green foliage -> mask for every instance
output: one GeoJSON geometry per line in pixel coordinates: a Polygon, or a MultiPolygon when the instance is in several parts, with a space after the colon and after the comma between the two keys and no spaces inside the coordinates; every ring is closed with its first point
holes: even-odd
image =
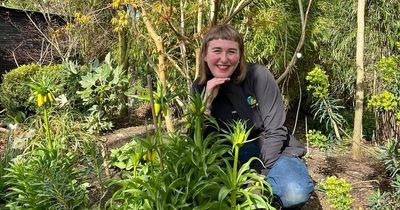
{"type": "Polygon", "coordinates": [[[397,99],[394,94],[389,92],[385,90],[381,94],[374,96],[372,96],[370,100],[368,102],[368,107],[371,107],[381,112],[386,111],[390,111],[397,107],[398,104],[397,99]]]}
{"type": "Polygon", "coordinates": [[[45,82],[39,82],[28,85],[34,89],[38,98],[38,103],[44,114],[43,118],[39,115],[32,116],[32,122],[28,132],[19,132],[19,134],[14,140],[13,147],[18,147],[23,153],[10,162],[2,179],[6,181],[2,186],[7,198],[7,207],[11,209],[82,209],[89,206],[89,181],[96,181],[97,185],[91,188],[95,190],[99,188],[103,188],[103,182],[101,178],[102,168],[102,160],[97,152],[96,145],[88,135],[81,130],[82,128],[72,113],[65,111],[58,113],[51,111],[51,100],[52,96],[50,91],[54,88],[45,82]],[[49,134],[51,129],[53,135],[49,134]],[[43,96],[47,97],[46,102],[43,96]],[[46,132],[42,132],[44,127],[46,132]]]}
{"type": "Polygon", "coordinates": [[[10,200],[6,207],[13,209],[22,209],[26,208],[33,209],[79,209],[86,206],[88,202],[87,189],[89,184],[82,181],[82,174],[76,164],[78,155],[77,157],[73,152],[68,152],[61,150],[55,150],[51,149],[46,146],[41,146],[29,156],[20,155],[11,163],[6,176],[8,180],[6,184],[10,186],[7,196],[10,200]]]}
{"type": "Polygon", "coordinates": [[[395,190],[394,191],[395,198],[397,199],[397,203],[399,207],[400,205],[400,174],[396,174],[396,176],[394,180],[393,181],[392,186],[395,190]]]}
{"type": "Polygon", "coordinates": [[[380,193],[382,192],[378,189],[377,191],[374,191],[368,201],[368,209],[373,210],[394,210],[395,203],[394,203],[392,194],[388,192],[386,192],[380,193]]]}
{"type": "Polygon", "coordinates": [[[278,74],[287,64],[292,56],[300,36],[301,28],[298,16],[298,6],[296,1],[256,1],[251,7],[245,8],[244,14],[236,19],[236,26],[244,35],[246,51],[246,55],[251,62],[265,63],[271,71],[278,74]]]}
{"type": "Polygon", "coordinates": [[[10,116],[15,116],[19,113],[24,113],[25,116],[29,116],[35,113],[36,107],[35,105],[31,103],[29,99],[31,95],[30,89],[27,85],[27,83],[31,83],[32,79],[37,81],[42,80],[43,77],[48,79],[52,84],[53,87],[61,83],[62,79],[60,75],[63,67],[62,65],[45,66],[41,67],[35,64],[31,64],[29,65],[23,65],[5,74],[2,82],[0,88],[0,101],[2,105],[6,110],[6,113],[10,116]]]}
{"type": "Polygon", "coordinates": [[[250,133],[251,129],[247,130],[246,125],[244,121],[236,121],[228,126],[228,130],[223,136],[229,140],[232,145],[233,159],[233,167],[225,160],[227,169],[220,172],[221,180],[224,185],[222,187],[219,191],[218,199],[221,204],[226,203],[232,208],[239,209],[253,206],[258,208],[263,207],[267,209],[269,208],[268,198],[263,194],[266,187],[270,192],[271,190],[268,183],[262,178],[256,174],[255,170],[250,169],[250,165],[252,161],[261,161],[253,156],[247,163],[243,164],[239,170],[238,169],[239,160],[238,157],[240,148],[246,141],[250,133]],[[237,204],[237,200],[246,198],[245,202],[237,204]],[[252,193],[256,190],[260,190],[261,194],[259,195],[252,193]],[[228,196],[230,194],[230,202],[224,201],[228,196]]]}
{"type": "Polygon", "coordinates": [[[11,161],[4,177],[6,181],[5,189],[7,201],[7,206],[12,209],[82,209],[89,206],[89,195],[104,194],[104,182],[103,159],[100,155],[101,149],[97,148],[92,136],[87,134],[79,123],[80,119],[71,112],[64,111],[59,113],[53,112],[49,112],[49,119],[53,136],[51,144],[45,144],[47,135],[42,131],[44,124],[42,117],[38,115],[34,116],[32,124],[27,128],[22,126],[14,140],[13,146],[24,152],[15,159],[11,161]],[[97,191],[94,193],[89,193],[89,183],[96,183],[96,185],[90,187],[91,192],[97,191]]]}
{"type": "Polygon", "coordinates": [[[369,209],[374,210],[392,210],[399,209],[400,207],[400,174],[397,174],[392,181],[393,192],[389,192],[391,191],[381,193],[379,189],[373,193],[371,197],[369,199],[368,205],[369,209]]]}
{"type": "MultiPolygon", "coordinates": [[[[363,138],[367,140],[368,141],[372,141],[376,126],[375,123],[375,117],[374,113],[370,110],[367,109],[363,111],[363,120],[362,125],[363,123],[362,129],[363,127],[362,135],[363,133],[363,138]]],[[[347,122],[346,131],[346,133],[350,136],[352,136],[354,123],[354,110],[350,109],[342,109],[340,112],[343,117],[344,117],[344,121],[347,122]]]]}
{"type": "Polygon", "coordinates": [[[63,98],[59,96],[65,96],[65,100],[61,106],[67,105],[78,111],[82,112],[86,111],[86,106],[84,106],[81,97],[76,93],[82,89],[82,88],[79,82],[83,76],[87,74],[89,70],[88,66],[84,65],[79,65],[71,61],[63,62],[63,70],[62,77],[63,77],[61,85],[57,89],[57,95],[61,98],[63,98]]]}
{"type": "MultiPolygon", "coordinates": [[[[253,209],[257,207],[272,209],[269,198],[265,194],[257,195],[255,191],[265,192],[268,196],[271,190],[267,182],[249,167],[254,158],[239,169],[231,165],[232,152],[237,153],[229,149],[228,137],[236,139],[235,149],[245,141],[247,131],[242,123],[237,123],[232,128],[231,132],[227,132],[224,137],[213,132],[203,138],[204,120],[204,107],[200,94],[191,99],[188,110],[188,121],[191,122],[188,134],[179,129],[173,134],[163,137],[157,130],[154,136],[150,136],[145,140],[136,140],[123,148],[112,151],[113,164],[129,173],[122,173],[122,179],[112,180],[111,185],[119,187],[107,203],[107,207],[111,209],[122,209],[126,208],[135,209],[224,209],[234,208],[253,209]],[[149,160],[148,153],[157,150],[157,158],[149,160]],[[164,144],[158,143],[160,137],[165,138],[164,144]],[[131,173],[132,165],[134,169],[136,164],[137,173],[131,173]],[[139,162],[132,161],[137,157],[142,157],[139,162]]],[[[211,123],[216,122],[211,118],[211,123]]]]}
{"type": "Polygon", "coordinates": [[[0,206],[7,201],[5,195],[7,187],[6,183],[8,179],[3,176],[7,174],[6,167],[7,169],[10,165],[11,160],[17,156],[20,152],[16,145],[13,145],[13,142],[17,142],[12,138],[12,133],[14,129],[15,128],[9,128],[8,133],[8,137],[4,145],[3,149],[2,154],[0,157],[0,206]]]}
{"type": "MultiPolygon", "coordinates": [[[[352,104],[355,96],[355,69],[356,37],[357,23],[356,19],[357,5],[357,1],[325,0],[320,0],[314,3],[309,23],[310,31],[310,37],[314,51],[312,52],[315,56],[315,62],[330,69],[329,74],[331,79],[332,95],[336,98],[340,98],[346,103],[352,104]]],[[[395,55],[398,51],[394,45],[400,40],[400,21],[398,18],[398,9],[400,2],[396,0],[378,0],[369,2],[366,6],[365,15],[365,42],[369,44],[364,50],[365,79],[368,86],[372,86],[374,75],[372,69],[375,69],[375,64],[383,56],[395,55]]],[[[375,91],[370,88],[365,90],[367,95],[369,90],[375,91]]]]}
{"type": "Polygon", "coordinates": [[[309,47],[312,51],[311,53],[315,55],[314,62],[325,67],[329,67],[329,74],[331,78],[331,87],[332,85],[331,95],[336,98],[341,98],[344,102],[351,101],[355,93],[354,83],[355,79],[355,60],[350,58],[355,58],[356,34],[356,3],[353,1],[329,0],[321,0],[313,3],[311,15],[307,28],[310,27],[310,39],[311,45],[304,47],[309,47]]]}
{"type": "Polygon", "coordinates": [[[125,75],[124,77],[122,66],[113,67],[110,54],[108,54],[105,59],[104,63],[100,64],[97,62],[92,63],[87,74],[82,77],[80,83],[83,90],[77,92],[83,100],[83,104],[89,106],[89,114],[87,118],[88,124],[88,131],[96,133],[106,130],[110,130],[113,126],[111,121],[113,114],[114,116],[121,107],[121,102],[118,97],[118,95],[124,86],[130,81],[125,75]]]}
{"type": "Polygon", "coordinates": [[[110,161],[111,165],[115,166],[122,170],[129,170],[133,169],[134,165],[136,165],[138,160],[140,160],[140,159],[142,155],[142,151],[139,151],[141,147],[135,142],[137,141],[133,141],[123,146],[122,147],[111,150],[110,157],[110,161]],[[140,157],[138,159],[137,157],[137,153],[140,157]]]}
{"type": "Polygon", "coordinates": [[[377,141],[383,142],[391,138],[395,137],[398,129],[398,125],[400,125],[399,102],[399,94],[400,89],[399,76],[399,57],[397,53],[387,57],[382,57],[376,64],[374,69],[376,73],[375,76],[378,83],[377,91],[374,91],[374,95],[371,96],[368,102],[368,107],[371,108],[377,117],[376,123],[379,130],[375,130],[377,141]]]}
{"type": "Polygon", "coordinates": [[[400,174],[400,146],[399,142],[393,139],[389,140],[388,140],[387,144],[384,146],[379,147],[381,148],[382,152],[379,156],[382,161],[383,161],[387,171],[389,172],[392,177],[394,177],[398,174],[400,174]]]}
{"type": "Polygon", "coordinates": [[[377,62],[376,67],[380,74],[380,76],[385,83],[390,83],[395,82],[397,81],[399,76],[400,76],[398,70],[398,65],[393,56],[389,56],[391,57],[384,57],[380,60],[377,62]]]}
{"type": "Polygon", "coordinates": [[[332,177],[329,177],[324,181],[320,183],[320,187],[323,189],[326,194],[327,198],[327,202],[331,204],[330,208],[341,210],[350,210],[353,200],[350,193],[351,193],[351,185],[344,179],[343,178],[339,179],[334,176],[330,176],[332,177]]]}
{"type": "Polygon", "coordinates": [[[314,118],[319,118],[319,123],[325,122],[325,124],[326,130],[333,129],[335,129],[335,125],[340,126],[344,123],[344,119],[342,115],[340,114],[340,110],[344,107],[339,105],[338,106],[339,100],[331,99],[332,98],[328,98],[324,100],[319,100],[314,103],[311,107],[314,113],[314,118]]]}
{"type": "Polygon", "coordinates": [[[325,72],[320,66],[316,66],[313,70],[308,73],[306,80],[310,83],[307,87],[307,90],[311,92],[313,96],[313,103],[311,107],[314,113],[314,118],[318,117],[320,122],[325,121],[326,128],[327,130],[332,129],[334,132],[337,139],[341,140],[339,128],[343,125],[344,120],[343,116],[339,112],[343,107],[338,104],[339,100],[330,98],[332,97],[328,92],[329,84],[328,77],[325,72]]]}
{"type": "Polygon", "coordinates": [[[398,58],[394,56],[390,56],[388,57],[384,57],[376,63],[376,67],[378,75],[382,82],[380,84],[383,90],[380,94],[375,95],[371,96],[371,98],[368,102],[368,106],[373,108],[378,112],[386,112],[391,111],[396,109],[399,103],[398,101],[399,81],[398,81],[400,74],[398,71],[398,58]]]}
{"type": "Polygon", "coordinates": [[[318,148],[326,150],[328,146],[328,137],[327,137],[320,132],[322,131],[317,131],[312,129],[311,131],[310,129],[306,135],[306,139],[307,138],[311,145],[318,147],[318,148]]]}
{"type": "MultiPolygon", "coordinates": [[[[162,120],[168,113],[171,108],[174,104],[178,104],[182,105],[182,101],[178,97],[182,95],[183,90],[178,88],[179,89],[175,89],[175,85],[170,85],[164,86],[159,82],[157,82],[156,90],[154,91],[153,92],[154,106],[155,114],[157,118],[158,126],[161,126],[162,120]]],[[[136,87],[132,87],[132,89],[136,89],[137,94],[131,96],[138,99],[141,100],[150,102],[150,95],[148,89],[140,86],[136,87]]],[[[134,91],[130,90],[128,91],[132,92],[134,91]]]]}
{"type": "Polygon", "coordinates": [[[328,77],[325,71],[319,66],[315,66],[313,70],[309,72],[307,76],[306,75],[306,80],[310,83],[307,87],[307,91],[310,91],[315,98],[319,99],[323,99],[327,98],[329,89],[329,84],[328,77]]]}

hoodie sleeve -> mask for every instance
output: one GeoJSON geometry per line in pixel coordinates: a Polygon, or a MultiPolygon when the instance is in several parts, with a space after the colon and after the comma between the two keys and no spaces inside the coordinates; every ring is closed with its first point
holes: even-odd
{"type": "Polygon", "coordinates": [[[287,139],[287,130],[284,124],[286,117],[286,113],[281,94],[277,84],[273,76],[263,65],[255,64],[250,67],[248,76],[250,77],[255,95],[257,101],[263,124],[263,126],[259,141],[260,147],[261,158],[266,168],[262,170],[263,175],[267,175],[269,171],[281,154],[287,139]]]}

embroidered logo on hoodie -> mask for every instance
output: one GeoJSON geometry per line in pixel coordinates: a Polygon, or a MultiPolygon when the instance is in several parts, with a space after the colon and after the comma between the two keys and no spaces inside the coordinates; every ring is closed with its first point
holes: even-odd
{"type": "Polygon", "coordinates": [[[257,104],[257,100],[252,96],[248,96],[247,99],[247,103],[252,107],[253,107],[257,104]]]}

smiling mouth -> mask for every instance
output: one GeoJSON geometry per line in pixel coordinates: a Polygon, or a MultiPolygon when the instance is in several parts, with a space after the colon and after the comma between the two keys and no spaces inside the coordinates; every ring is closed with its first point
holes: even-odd
{"type": "Polygon", "coordinates": [[[230,66],[231,65],[217,65],[218,68],[223,70],[227,70],[230,66]]]}

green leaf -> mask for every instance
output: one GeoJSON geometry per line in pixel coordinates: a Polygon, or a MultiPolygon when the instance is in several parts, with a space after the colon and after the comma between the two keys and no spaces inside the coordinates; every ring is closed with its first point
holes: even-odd
{"type": "Polygon", "coordinates": [[[219,203],[220,202],[224,201],[227,196],[232,190],[233,189],[229,189],[225,186],[222,186],[219,191],[218,196],[219,203]]]}

